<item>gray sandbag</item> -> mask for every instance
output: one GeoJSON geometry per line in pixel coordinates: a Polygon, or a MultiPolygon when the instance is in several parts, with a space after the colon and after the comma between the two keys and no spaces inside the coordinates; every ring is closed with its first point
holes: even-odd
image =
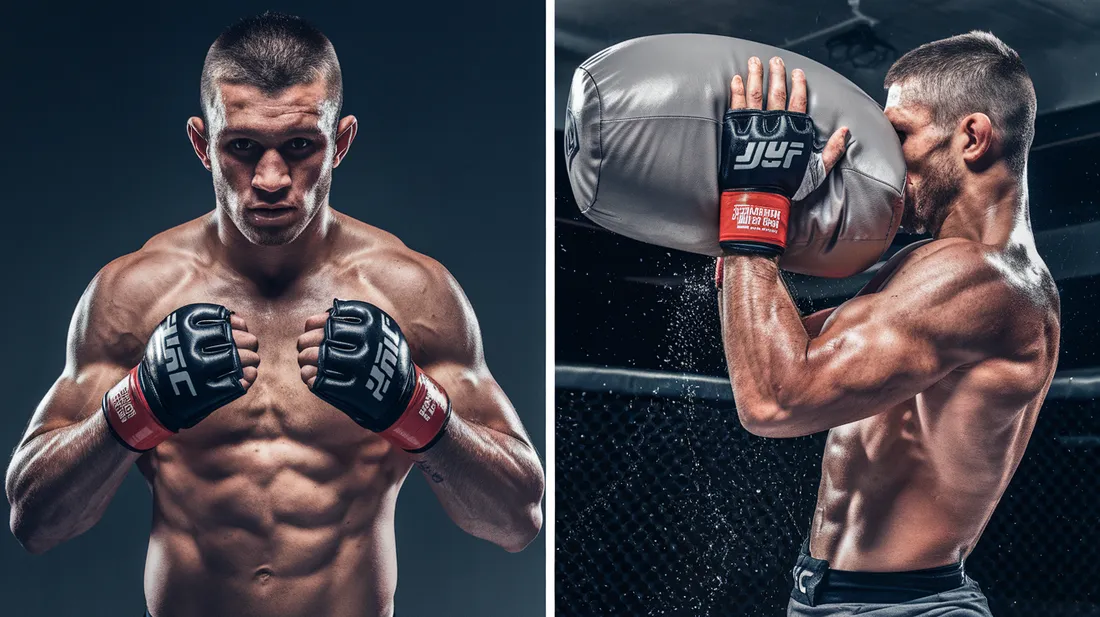
{"type": "Polygon", "coordinates": [[[719,197],[717,178],[722,117],[729,104],[729,82],[735,74],[746,75],[748,57],[782,57],[789,72],[798,67],[805,72],[808,85],[808,111],[816,123],[821,144],[841,125],[852,129],[847,153],[819,189],[792,205],[787,248],[779,263],[784,270],[825,277],[846,277],[867,269],[881,257],[892,240],[901,218],[905,167],[897,135],[874,100],[848,80],[828,67],[788,51],[747,40],[701,34],[671,34],[631,39],[593,55],[576,70],[569,95],[565,132],[566,165],[573,192],[582,213],[602,227],[636,240],[700,254],[718,255],[719,197]]]}

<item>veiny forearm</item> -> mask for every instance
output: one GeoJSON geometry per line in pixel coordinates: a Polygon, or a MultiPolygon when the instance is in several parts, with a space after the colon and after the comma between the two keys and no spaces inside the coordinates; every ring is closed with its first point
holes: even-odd
{"type": "Polygon", "coordinates": [[[724,280],[721,296],[723,341],[737,408],[747,428],[764,434],[784,411],[782,402],[789,391],[804,382],[807,349],[810,339],[797,308],[779,277],[777,262],[761,257],[734,256],[724,258],[724,280]]]}
{"type": "Polygon", "coordinates": [[[10,528],[23,546],[31,552],[40,553],[87,530],[98,521],[129,470],[139,455],[123,448],[110,433],[102,414],[94,413],[83,421],[34,436],[20,445],[14,454],[7,473],[6,490],[11,509],[10,528]]]}
{"type": "Polygon", "coordinates": [[[427,452],[416,457],[415,464],[424,475],[451,518],[468,533],[499,545],[509,551],[520,551],[537,536],[542,524],[541,505],[544,488],[543,473],[536,454],[527,443],[510,435],[464,420],[455,413],[450,420],[443,438],[427,452]]]}

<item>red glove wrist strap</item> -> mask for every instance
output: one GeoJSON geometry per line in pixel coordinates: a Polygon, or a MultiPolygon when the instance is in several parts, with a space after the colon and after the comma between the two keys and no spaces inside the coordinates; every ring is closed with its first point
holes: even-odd
{"type": "Polygon", "coordinates": [[[102,406],[107,422],[114,433],[125,446],[136,451],[148,451],[174,434],[157,420],[142,392],[138,378],[138,367],[134,367],[127,376],[105,394],[102,406]]]}
{"type": "Polygon", "coordinates": [[[445,391],[438,383],[416,366],[415,371],[416,385],[412,396],[404,412],[391,426],[379,434],[402,449],[415,452],[425,450],[433,445],[442,432],[450,415],[450,402],[445,391]]]}
{"type": "Polygon", "coordinates": [[[790,207],[790,200],[782,195],[772,193],[741,191],[726,191],[721,194],[720,206],[721,210],[719,242],[732,241],[748,241],[761,242],[785,248],[790,207]]]}

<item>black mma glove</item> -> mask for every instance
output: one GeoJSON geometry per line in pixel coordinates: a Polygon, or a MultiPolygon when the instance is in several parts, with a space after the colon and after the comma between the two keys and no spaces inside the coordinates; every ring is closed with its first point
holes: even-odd
{"type": "Polygon", "coordinates": [[[408,343],[397,324],[381,309],[366,302],[335,300],[325,325],[324,338],[319,346],[317,375],[311,389],[314,394],[346,414],[361,426],[378,434],[407,451],[421,452],[431,447],[442,434],[451,412],[450,402],[443,388],[411,361],[408,343]]]}
{"type": "Polygon", "coordinates": [[[718,177],[721,196],[720,246],[727,253],[778,256],[785,250],[791,201],[804,199],[825,180],[825,169],[816,140],[816,131],[812,119],[805,113],[777,110],[738,109],[726,111],[723,122],[720,167],[718,177]]]}
{"type": "Polygon", "coordinates": [[[212,304],[192,304],[180,308],[169,315],[157,326],[148,342],[143,360],[121,381],[104,395],[102,409],[113,432],[127,448],[137,451],[147,451],[182,429],[192,427],[218,408],[242,396],[246,390],[240,383],[243,373],[230,325],[230,311],[223,306],[212,304]]]}

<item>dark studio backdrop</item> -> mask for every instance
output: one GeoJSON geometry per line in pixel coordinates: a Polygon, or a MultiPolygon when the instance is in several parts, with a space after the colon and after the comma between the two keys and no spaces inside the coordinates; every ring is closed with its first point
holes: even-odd
{"type": "MultiPolygon", "coordinates": [[[[792,440],[770,440],[749,436],[738,422],[729,391],[713,282],[714,259],[634,242],[601,229],[580,214],[566,175],[560,124],[557,131],[555,284],[557,388],[555,593],[558,616],[649,615],[696,617],[777,617],[784,612],[791,587],[790,573],[816,502],[824,434],[792,440]],[[632,382],[601,371],[607,368],[637,369],[632,382]],[[717,377],[687,384],[680,373],[717,377]]],[[[1058,378],[1044,405],[1024,459],[965,568],[985,589],[996,617],[1100,616],[1098,519],[1100,462],[1100,308],[1100,201],[1096,187],[1100,172],[1100,80],[1094,68],[1100,55],[1100,22],[1095,3],[1004,1],[993,15],[982,2],[895,3],[869,0],[854,5],[879,20],[872,29],[851,22],[850,3],[791,0],[752,0],[720,6],[703,0],[672,5],[655,0],[633,0],[630,20],[611,17],[629,0],[558,1],[555,48],[560,123],[572,70],[592,53],[625,39],[664,32],[701,32],[745,38],[789,49],[835,68],[883,104],[882,76],[894,58],[919,44],[977,28],[991,30],[1019,51],[1036,84],[1040,110],[1029,165],[1030,212],[1039,250],[1058,283],[1062,305],[1062,334],[1058,378]]],[[[803,313],[838,305],[855,294],[867,277],[836,281],[784,275],[803,313]]],[[[890,253],[919,238],[899,233],[890,253]]]]}
{"type": "MultiPolygon", "coordinates": [[[[0,17],[4,146],[0,151],[3,197],[0,254],[4,269],[0,390],[5,393],[0,430],[0,448],[11,453],[38,402],[63,369],[66,331],[76,302],[94,273],[110,260],[139,248],[153,234],[208,212],[214,206],[211,179],[192,152],[184,131],[186,119],[199,111],[199,78],[205,52],[225,25],[269,9],[300,15],[316,24],[332,40],[343,67],[346,113],[357,115],[361,129],[348,157],[335,172],[331,200],[336,209],[395,233],[412,248],[442,261],[462,285],[479,317],[489,365],[516,407],[541,455],[545,441],[544,419],[545,15],[542,3],[367,3],[153,2],[129,4],[79,3],[64,7],[20,2],[0,17]]],[[[396,604],[397,615],[530,616],[545,612],[544,543],[542,535],[521,554],[512,554],[463,533],[450,521],[419,474],[413,472],[400,493],[396,518],[399,576],[396,604]],[[433,589],[416,586],[421,572],[432,572],[433,589]]],[[[140,615],[143,607],[142,577],[151,509],[150,493],[136,473],[130,474],[97,527],[39,557],[25,553],[9,532],[0,533],[0,614],[13,617],[140,615]]]]}

